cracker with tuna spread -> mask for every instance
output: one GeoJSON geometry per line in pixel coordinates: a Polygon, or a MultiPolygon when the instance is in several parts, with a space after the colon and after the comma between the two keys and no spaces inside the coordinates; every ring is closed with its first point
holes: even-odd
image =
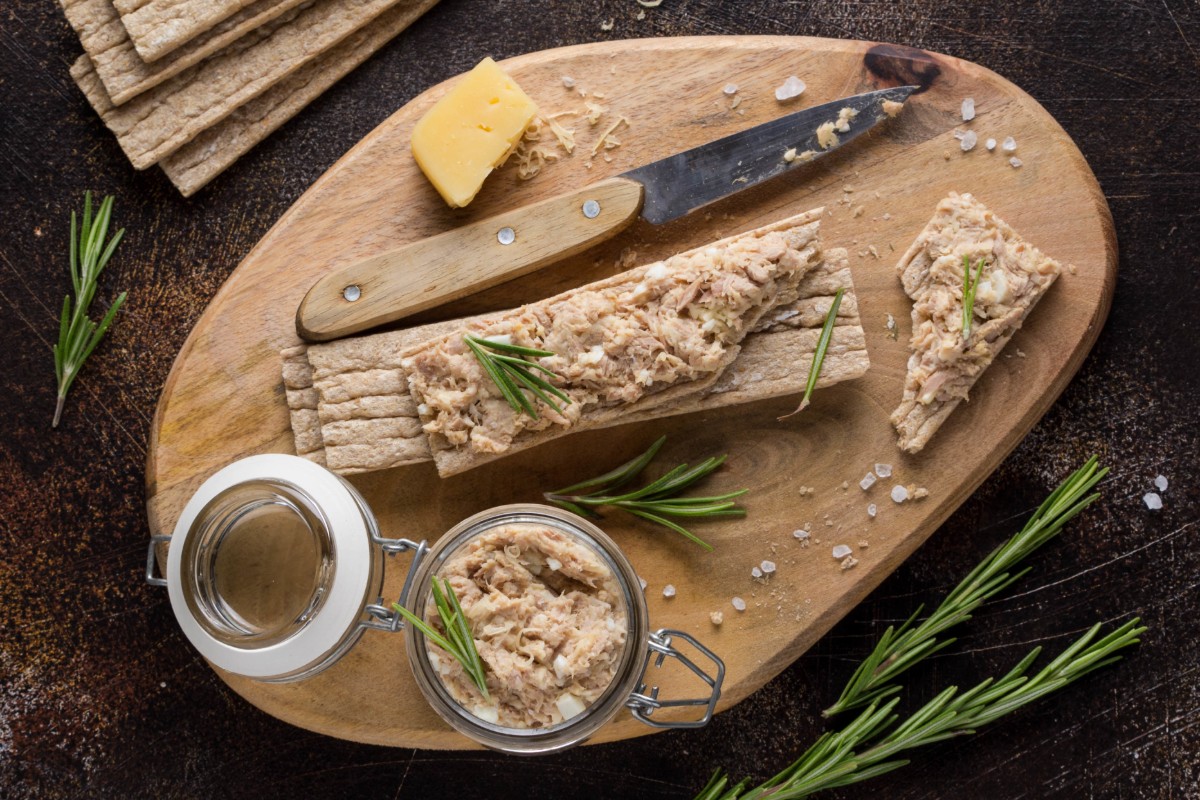
{"type": "Polygon", "coordinates": [[[906,293],[913,299],[911,351],[902,402],[890,417],[899,434],[899,447],[908,454],[920,451],[1020,327],[1029,312],[1061,273],[1061,266],[1024,240],[1015,230],[969,194],[952,193],[939,203],[935,215],[896,265],[906,293]],[[981,259],[984,264],[974,297],[974,319],[965,342],[963,338],[963,259],[969,260],[973,276],[981,259]]]}
{"type": "Polygon", "coordinates": [[[779,222],[510,311],[485,317],[409,352],[401,361],[440,475],[450,475],[575,431],[601,427],[626,416],[702,391],[713,383],[738,354],[740,342],[774,306],[795,300],[801,279],[819,259],[817,211],[779,222]],[[512,344],[553,352],[537,361],[557,376],[556,384],[572,399],[560,412],[539,401],[537,417],[514,411],[463,341],[465,333],[482,338],[503,337],[512,344]]]}

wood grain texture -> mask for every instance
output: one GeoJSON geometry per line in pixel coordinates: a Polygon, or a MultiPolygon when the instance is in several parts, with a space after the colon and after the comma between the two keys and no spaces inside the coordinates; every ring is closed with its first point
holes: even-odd
{"type": "MultiPolygon", "coordinates": [[[[228,800],[296,795],[309,800],[487,797],[497,800],[559,800],[563,797],[690,799],[717,765],[763,780],[829,727],[819,716],[884,629],[937,598],[1016,528],[1057,482],[1092,452],[1113,468],[1099,501],[1029,563],[1034,571],[960,629],[958,643],[905,677],[907,709],[944,689],[1004,673],[1035,644],[1054,651],[1096,621],[1143,615],[1153,629],[1129,659],[1016,713],[983,733],[914,752],[912,764],[862,786],[827,793],[834,800],[879,796],[895,800],[1079,800],[1169,800],[1200,795],[1200,591],[1200,509],[1200,356],[1191,333],[1200,314],[1194,264],[1200,263],[1200,237],[1192,236],[1200,203],[1200,127],[1193,125],[1200,9],[1187,1],[1098,3],[1081,0],[814,0],[810,2],[669,0],[653,10],[622,0],[548,6],[541,0],[463,0],[443,1],[193,198],[185,200],[158,171],[135,172],[66,74],[80,46],[58,7],[44,0],[13,0],[0,8],[0,168],[0,195],[8,200],[0,244],[0,388],[6,399],[0,446],[0,717],[0,785],[11,798],[198,798],[228,800]],[[1120,244],[1118,284],[1111,313],[1089,358],[1040,423],[935,534],[859,605],[780,675],[702,730],[645,737],[529,760],[480,751],[432,751],[364,745],[304,731],[259,711],[230,689],[187,645],[162,592],[140,582],[148,529],[143,482],[151,415],[173,361],[198,318],[240,261],[316,179],[401,104],[491,55],[498,59],[567,44],[631,38],[715,33],[812,35],[902,42],[980,62],[1022,87],[1050,111],[1086,155],[1112,210],[1120,244]],[[87,188],[117,195],[114,223],[128,231],[101,284],[99,303],[128,288],[130,303],[77,380],[59,430],[49,429],[56,393],[48,351],[67,278],[67,221],[87,188]],[[1161,512],[1149,512],[1140,499],[1159,472],[1171,479],[1161,512]]],[[[599,246],[597,256],[614,263],[623,247],[617,241],[599,246]]]]}
{"type": "MultiPolygon", "coordinates": [[[[881,86],[918,82],[926,88],[891,125],[799,172],[657,229],[638,223],[619,241],[648,261],[815,206],[826,206],[821,235],[825,246],[849,246],[873,368],[865,379],[826,390],[804,415],[779,423],[795,398],[577,436],[442,481],[427,464],[354,477],[387,532],[431,539],[471,513],[500,503],[524,500],[629,457],[661,432],[672,436],[663,461],[691,460],[726,451],[731,460],[713,488],[752,487],[745,522],[703,528],[718,551],[710,557],[681,541],[615,517],[604,523],[647,581],[652,623],[700,634],[726,659],[728,670],[721,708],[729,708],[779,673],[908,556],[981,482],[1048,408],[1085,357],[1106,315],[1115,279],[1115,242],[1106,205],[1085,162],[1054,120],[1021,90],[981,67],[945,56],[860,42],[764,37],[651,40],[534,53],[504,62],[505,69],[550,113],[579,104],[561,85],[565,73],[631,121],[612,162],[565,159],[524,185],[504,170],[492,178],[469,209],[451,213],[424,180],[406,150],[410,128],[446,86],[425,92],[378,127],[296,203],[234,273],[194,329],[167,381],[152,430],[147,476],[151,529],[168,531],[195,484],[229,461],[258,451],[293,452],[276,353],[299,342],[289,316],[312,279],[372,255],[623,170],[779,115],[772,91],[789,73],[804,72],[812,105],[881,86]],[[975,398],[919,457],[901,457],[886,415],[899,396],[906,362],[907,302],[890,263],[910,243],[949,189],[973,191],[1041,249],[1079,268],[1050,293],[1015,342],[1028,358],[1002,359],[981,379],[975,398]],[[976,98],[979,131],[1002,130],[1022,141],[1027,165],[1016,171],[997,153],[959,151],[953,135],[962,96],[976,98]],[[840,486],[857,481],[877,460],[896,464],[896,476],[867,494],[840,486]],[[931,487],[929,499],[896,507],[885,495],[894,482],[931,487]],[[827,552],[833,544],[862,542],[853,571],[843,571],[827,552]],[[768,557],[781,566],[769,585],[752,582],[749,568],[768,557]],[[813,545],[803,549],[790,533],[814,518],[813,545]],[[735,110],[720,89],[735,75],[742,100],[735,110]],[[731,595],[745,595],[751,609],[739,615],[728,606],[731,595]],[[890,312],[900,324],[901,336],[892,342],[883,323],[890,312]],[[638,87],[632,78],[652,68],[662,79],[638,87]],[[719,629],[707,619],[712,610],[727,612],[719,629]],[[880,504],[879,519],[868,521],[866,503],[880,504]],[[669,602],[660,593],[668,581],[679,591],[669,602]],[[1053,216],[1042,213],[1050,197],[1062,210],[1053,216]]],[[[260,708],[302,727],[364,742],[423,747],[463,747],[467,743],[439,722],[410,681],[400,648],[386,636],[368,636],[337,666],[303,683],[271,687],[223,674],[232,687],[260,708]]],[[[454,304],[453,313],[535,299],[612,272],[612,265],[588,253],[454,304]]],[[[626,715],[603,730],[600,742],[650,731],[626,715]]],[[[392,572],[384,591],[398,594],[400,574],[392,572]]],[[[663,691],[686,692],[686,685],[668,678],[663,691]]]]}
{"type": "Polygon", "coordinates": [[[296,328],[302,338],[312,341],[325,341],[354,334],[446,304],[527,274],[615,236],[635,219],[642,205],[642,185],[624,178],[610,178],[577,190],[512,209],[375,256],[322,276],[304,296],[296,313],[296,328]],[[582,205],[589,200],[597,203],[599,210],[594,218],[583,216],[582,205]],[[361,293],[353,303],[345,298],[343,291],[353,284],[361,293]],[[499,231],[508,227],[514,238],[506,244],[499,241],[499,231]]]}

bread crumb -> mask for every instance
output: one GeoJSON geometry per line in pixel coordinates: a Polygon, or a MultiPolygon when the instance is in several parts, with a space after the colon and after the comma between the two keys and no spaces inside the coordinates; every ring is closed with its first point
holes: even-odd
{"type": "Polygon", "coordinates": [[[711,623],[715,626],[720,626],[723,622],[724,616],[721,611],[712,611],[709,616],[711,623]]]}
{"type": "Polygon", "coordinates": [[[829,121],[819,126],[816,132],[818,144],[823,149],[829,149],[838,145],[840,139],[834,131],[835,126],[835,122],[829,121]]]}
{"type": "Polygon", "coordinates": [[[852,556],[847,556],[843,561],[842,559],[840,566],[842,571],[848,570],[852,568],[860,562],[852,556]]]}

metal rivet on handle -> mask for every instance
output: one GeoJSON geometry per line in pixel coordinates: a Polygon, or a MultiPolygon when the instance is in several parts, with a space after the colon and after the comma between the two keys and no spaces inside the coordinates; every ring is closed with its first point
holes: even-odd
{"type": "Polygon", "coordinates": [[[344,288],[343,293],[344,299],[350,302],[357,301],[361,296],[361,288],[357,285],[351,285],[344,288]]]}
{"type": "Polygon", "coordinates": [[[515,240],[515,232],[513,228],[507,226],[500,229],[497,233],[497,240],[502,245],[507,245],[512,244],[515,240]]]}
{"type": "Polygon", "coordinates": [[[601,208],[599,203],[595,199],[590,199],[585,201],[582,207],[582,211],[585,217],[589,219],[594,219],[599,215],[601,208]]]}

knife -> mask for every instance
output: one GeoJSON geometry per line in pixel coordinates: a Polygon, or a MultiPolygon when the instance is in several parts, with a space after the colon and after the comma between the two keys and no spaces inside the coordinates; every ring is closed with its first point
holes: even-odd
{"type": "Polygon", "coordinates": [[[317,280],[297,309],[296,326],[300,337],[312,341],[326,341],[379,326],[532,272],[612,237],[640,217],[650,223],[661,224],[827,154],[852,141],[889,116],[883,110],[883,101],[904,102],[917,87],[905,86],[874,91],[807,108],[637,168],[617,176],[367,258],[317,280]],[[818,140],[819,127],[849,117],[836,133],[836,142],[818,140]],[[788,160],[784,155],[793,148],[805,157],[788,160]]]}

